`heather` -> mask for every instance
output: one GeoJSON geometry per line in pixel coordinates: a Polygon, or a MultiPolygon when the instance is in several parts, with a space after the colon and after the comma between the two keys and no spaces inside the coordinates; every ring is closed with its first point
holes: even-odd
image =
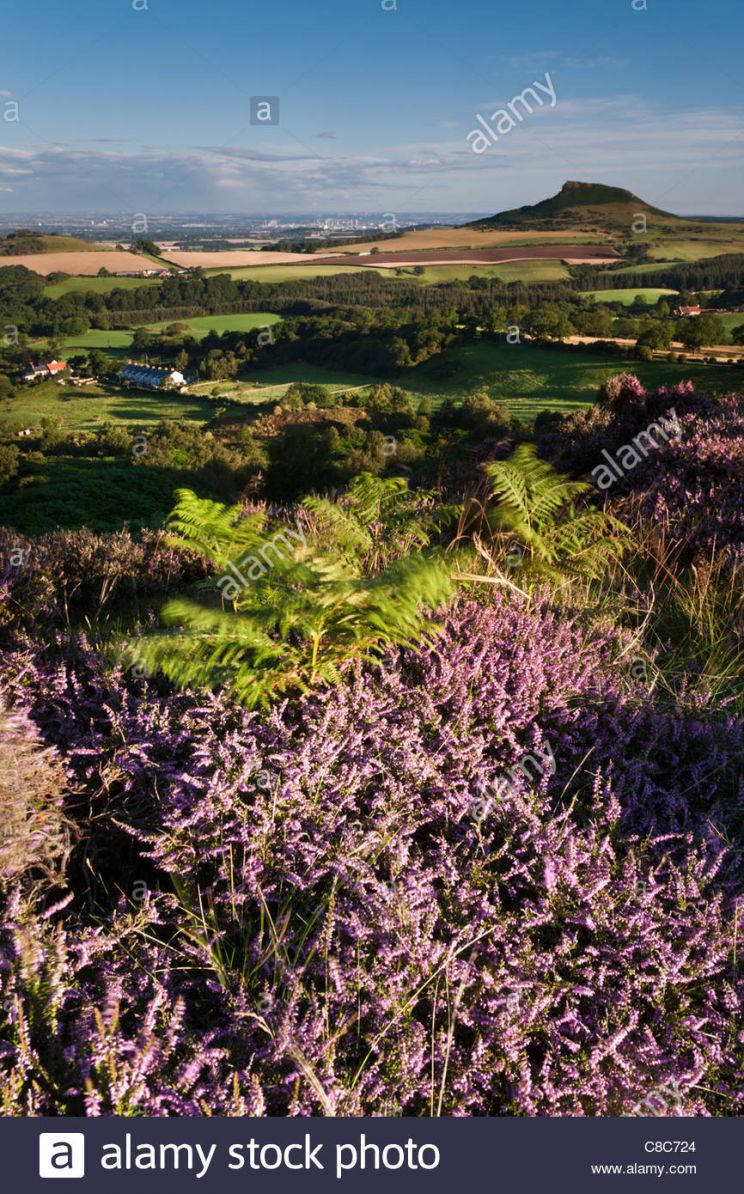
{"type": "Polygon", "coordinates": [[[683,386],[648,396],[633,377],[610,378],[591,417],[554,426],[536,451],[512,438],[484,456],[478,493],[423,492],[401,477],[360,476],[347,490],[274,507],[248,493],[232,507],[184,490],[160,532],[0,536],[0,750],[6,775],[0,855],[0,1107],[9,1115],[632,1115],[673,1089],[675,1114],[732,1115],[744,1112],[741,946],[744,765],[740,483],[741,399],[708,399],[683,386]],[[584,480],[604,446],[610,452],[673,409],[679,432],[654,448],[602,500],[584,480]]]}
{"type": "Polygon", "coordinates": [[[676,536],[695,552],[724,548],[735,558],[744,556],[744,402],[736,395],[718,400],[715,408],[702,417],[693,410],[683,410],[679,416],[680,431],[673,440],[661,444],[628,478],[623,488],[629,488],[635,501],[626,503],[643,521],[673,526],[676,536]]]}
{"type": "Polygon", "coordinates": [[[379,668],[354,667],[345,684],[260,713],[239,710],[225,697],[171,696],[144,680],[133,686],[90,651],[76,668],[37,661],[20,648],[6,662],[6,680],[83,783],[100,792],[95,822],[86,827],[113,904],[102,925],[79,931],[79,910],[35,945],[35,965],[54,973],[44,987],[59,1028],[54,1046],[48,1043],[26,957],[28,929],[11,917],[3,952],[7,994],[28,1019],[29,1031],[5,1058],[17,1106],[36,1110],[145,1113],[295,1113],[626,1114],[648,1090],[676,1080],[690,1112],[733,1112],[741,1103],[737,1017],[742,991],[735,960],[739,864],[723,843],[741,802],[741,723],[653,709],[625,672],[618,636],[506,597],[458,605],[431,647],[391,653],[379,668]],[[550,743],[558,766],[536,786],[520,784],[479,820],[473,802],[541,741],[550,743]],[[136,846],[121,874],[94,847],[107,817],[136,846]]]}
{"type": "Polygon", "coordinates": [[[652,427],[654,441],[632,466],[607,489],[603,497],[612,500],[629,494],[626,501],[617,503],[618,512],[649,523],[666,525],[692,552],[725,549],[736,558],[744,546],[744,400],[737,394],[711,397],[695,390],[689,382],[647,393],[633,375],[621,375],[607,382],[594,408],[572,415],[540,438],[540,450],[552,463],[575,474],[588,474],[624,446],[652,427]],[[658,434],[659,422],[671,419],[674,433],[666,439],[658,434]]]}
{"type": "Polygon", "coordinates": [[[51,532],[33,539],[0,526],[0,625],[12,630],[21,626],[38,628],[64,624],[80,623],[85,617],[97,617],[115,607],[138,612],[140,600],[164,593],[174,584],[187,582],[205,574],[203,563],[176,552],[162,532],[144,532],[136,539],[127,531],[106,535],[96,534],[88,530],[51,532]]]}
{"type": "Polygon", "coordinates": [[[68,779],[56,751],[43,746],[37,729],[25,711],[10,711],[0,703],[0,805],[3,815],[0,825],[0,890],[6,891],[12,887],[41,885],[53,888],[63,882],[65,861],[70,849],[70,826],[63,810],[68,779]]]}

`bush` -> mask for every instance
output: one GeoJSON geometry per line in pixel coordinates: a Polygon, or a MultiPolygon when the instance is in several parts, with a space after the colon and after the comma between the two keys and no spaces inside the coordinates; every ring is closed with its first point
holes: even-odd
{"type": "Polygon", "coordinates": [[[174,550],[163,533],[146,531],[136,540],[127,530],[111,535],[99,535],[87,530],[53,532],[31,540],[0,526],[0,626],[32,629],[43,623],[61,625],[93,614],[120,594],[131,606],[137,599],[164,593],[171,585],[203,577],[206,570],[203,562],[185,559],[174,550]]]}
{"type": "Polygon", "coordinates": [[[700,396],[694,408],[678,412],[679,434],[662,443],[619,483],[620,490],[633,495],[633,500],[627,503],[641,518],[672,528],[675,539],[709,556],[715,548],[726,550],[732,558],[744,558],[744,404],[739,396],[734,395],[708,401],[703,411],[700,396]]]}
{"type": "Polygon", "coordinates": [[[662,387],[655,393],[646,393],[636,378],[622,375],[607,382],[595,407],[568,416],[561,424],[540,436],[539,449],[556,467],[582,474],[602,463],[602,450],[612,454],[655,421],[676,415],[678,432],[652,446],[634,467],[615,480],[609,496],[635,494],[634,501],[621,507],[621,517],[629,506],[644,519],[670,526],[675,536],[691,548],[709,551],[715,544],[737,555],[744,544],[744,407],[740,396],[712,397],[696,391],[689,381],[670,389],[662,387]]]}
{"type": "Polygon", "coordinates": [[[12,444],[0,444],[0,486],[16,475],[19,469],[20,457],[20,453],[17,446],[12,444]]]}
{"type": "Polygon", "coordinates": [[[145,681],[128,690],[89,653],[74,670],[9,658],[4,671],[13,691],[23,692],[80,777],[110,793],[118,819],[140,843],[164,893],[151,892],[135,917],[114,912],[94,937],[70,920],[65,946],[44,940],[38,945],[39,966],[55,973],[56,1034],[38,1013],[23,964],[23,925],[11,924],[5,939],[6,1000],[29,1025],[25,1072],[12,1026],[2,1061],[11,1112],[33,1091],[35,1112],[54,1113],[83,1103],[90,1113],[149,1113],[428,1114],[433,1106],[444,1114],[628,1114],[650,1088],[676,1082],[685,1114],[742,1111],[740,1013],[744,988],[736,963],[736,857],[726,853],[744,736],[740,721],[665,711],[613,660],[624,645],[611,632],[586,631],[576,619],[561,620],[544,605],[497,599],[489,609],[463,602],[430,648],[390,653],[378,670],[355,669],[342,686],[258,716],[216,697],[165,696],[145,681]],[[547,763],[539,774],[518,767],[539,754],[547,763]]]}
{"type": "Polygon", "coordinates": [[[6,891],[18,884],[55,887],[62,883],[70,842],[69,825],[62,810],[68,779],[56,752],[41,745],[38,732],[25,712],[12,712],[0,702],[0,889],[6,891]]]}

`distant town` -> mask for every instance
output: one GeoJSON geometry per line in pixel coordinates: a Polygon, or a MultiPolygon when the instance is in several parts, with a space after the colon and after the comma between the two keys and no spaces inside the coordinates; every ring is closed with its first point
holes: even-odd
{"type": "Polygon", "coordinates": [[[72,236],[96,242],[109,241],[113,243],[130,240],[134,232],[143,232],[156,239],[172,242],[178,248],[221,247],[240,247],[245,244],[258,244],[290,239],[318,241],[399,232],[404,229],[459,225],[483,216],[484,212],[414,212],[316,214],[259,214],[171,213],[152,214],[143,212],[74,214],[62,216],[58,213],[0,213],[0,233],[24,227],[42,234],[72,236]]]}

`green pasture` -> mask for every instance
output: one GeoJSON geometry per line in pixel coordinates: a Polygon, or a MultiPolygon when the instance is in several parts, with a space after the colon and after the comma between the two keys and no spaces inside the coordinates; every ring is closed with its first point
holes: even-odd
{"type": "Polygon", "coordinates": [[[158,285],[160,280],[156,278],[98,277],[89,277],[73,276],[63,281],[47,285],[44,290],[45,295],[50,298],[55,299],[70,293],[98,293],[105,294],[117,289],[136,289],[140,287],[158,285]]]}
{"type": "Polygon", "coordinates": [[[282,321],[282,316],[274,313],[258,312],[249,312],[195,317],[185,320],[172,320],[145,325],[150,332],[160,332],[176,322],[184,324],[184,334],[190,334],[196,339],[202,339],[214,331],[220,334],[227,332],[242,332],[276,323],[282,321]]]}
{"type": "MultiPolygon", "coordinates": [[[[270,283],[330,276],[340,273],[353,271],[354,267],[344,266],[299,264],[301,265],[275,265],[217,268],[205,270],[206,275],[222,275],[227,274],[234,280],[247,280],[270,283]]],[[[379,270],[380,273],[390,273],[390,271],[379,270]]]]}
{"type": "MultiPolygon", "coordinates": [[[[401,267],[401,274],[406,280],[413,281],[426,285],[455,281],[464,281],[474,275],[507,283],[516,281],[528,282],[560,281],[569,278],[568,268],[559,261],[535,259],[485,265],[465,263],[424,266],[424,273],[416,276],[413,272],[414,267],[401,267]]],[[[397,270],[379,269],[379,273],[399,277],[397,270]]]]}
{"type": "Polygon", "coordinates": [[[60,416],[69,429],[92,429],[106,422],[121,423],[135,429],[166,419],[184,418],[204,422],[214,417],[218,406],[229,409],[250,404],[280,402],[288,386],[297,381],[326,385],[335,389],[360,389],[388,380],[421,398],[428,397],[436,407],[450,397],[458,402],[482,387],[518,417],[531,420],[542,409],[566,411],[592,403],[602,382],[614,373],[635,372],[649,389],[689,378],[708,390],[730,390],[740,383],[742,368],[698,362],[637,361],[629,357],[615,357],[579,349],[539,349],[529,344],[513,345],[484,340],[460,345],[392,378],[375,378],[345,370],[335,370],[299,362],[247,372],[236,382],[202,382],[188,394],[138,392],[103,386],[75,389],[52,381],[26,387],[0,412],[0,423],[20,418],[35,426],[43,416],[60,416]]]}
{"type": "MultiPolygon", "coordinates": [[[[218,405],[226,404],[253,405],[268,403],[280,403],[290,385],[297,382],[327,386],[331,390],[339,394],[367,389],[382,380],[344,370],[333,370],[301,362],[263,370],[258,373],[246,373],[243,378],[227,381],[203,381],[191,387],[191,392],[196,396],[209,397],[218,405]]],[[[403,384],[398,378],[395,384],[403,384]]]]}
{"type": "Polygon", "coordinates": [[[734,312],[719,312],[713,311],[710,313],[718,315],[724,324],[729,335],[735,328],[744,326],[744,311],[734,312]]]}
{"type": "Polygon", "coordinates": [[[300,362],[250,374],[265,389],[263,393],[257,390],[255,401],[280,400],[282,389],[294,381],[310,381],[350,387],[386,380],[401,386],[416,396],[430,398],[435,407],[450,397],[459,402],[476,389],[485,388],[492,397],[504,403],[515,416],[530,420],[543,409],[566,411],[592,403],[601,384],[611,375],[622,372],[636,373],[647,387],[651,388],[689,378],[710,389],[729,390],[742,371],[730,366],[708,366],[702,363],[680,363],[658,360],[643,362],[581,350],[539,349],[528,344],[514,345],[484,340],[450,348],[447,352],[393,378],[370,379],[342,371],[317,370],[300,362]]]}
{"type": "Polygon", "coordinates": [[[596,302],[602,303],[617,302],[629,306],[633,304],[637,296],[641,296],[644,302],[649,305],[654,304],[662,297],[677,295],[678,291],[665,288],[623,288],[583,292],[587,297],[596,302]]]}
{"type": "MultiPolygon", "coordinates": [[[[341,370],[324,369],[299,363],[258,371],[237,382],[203,382],[192,395],[156,394],[97,386],[77,391],[51,381],[24,389],[0,412],[0,423],[21,420],[34,427],[43,416],[61,417],[66,429],[93,430],[106,422],[126,425],[130,431],[145,429],[163,419],[186,419],[204,424],[220,413],[230,418],[251,403],[278,403],[293,380],[320,383],[340,390],[366,388],[378,381],[393,381],[419,399],[428,397],[436,407],[449,397],[460,401],[476,389],[484,389],[519,418],[530,421],[542,410],[569,411],[591,405],[602,382],[617,372],[634,372],[649,389],[688,378],[707,390],[729,391],[740,385],[741,367],[660,361],[640,362],[577,350],[539,349],[528,344],[514,345],[485,341],[464,344],[396,377],[375,379],[341,370]]],[[[177,471],[136,466],[128,459],[98,459],[54,455],[26,459],[18,483],[0,497],[0,523],[34,534],[58,526],[89,526],[95,530],[116,529],[124,519],[133,526],[160,524],[172,504],[174,488],[193,481],[177,471]]]]}
{"type": "Polygon", "coordinates": [[[655,273],[675,263],[662,263],[658,261],[651,261],[629,266],[624,266],[616,270],[611,271],[612,278],[621,278],[628,275],[655,273]]]}
{"type": "MultiPolygon", "coordinates": [[[[0,408],[0,425],[21,420],[31,427],[37,427],[42,418],[61,418],[67,430],[94,430],[106,423],[122,424],[133,430],[170,419],[206,422],[215,416],[216,403],[205,394],[196,395],[167,392],[162,393],[121,389],[117,386],[96,385],[82,388],[63,386],[53,380],[37,384],[30,384],[19,390],[15,398],[0,408]]],[[[229,399],[220,399],[221,405],[229,405],[229,399]]]]}
{"type": "Polygon", "coordinates": [[[744,231],[739,239],[732,238],[730,231],[727,238],[711,236],[694,236],[680,239],[666,238],[653,244],[650,248],[650,255],[656,259],[694,261],[730,253],[735,254],[744,252],[744,231]]]}
{"type": "MultiPolygon", "coordinates": [[[[197,339],[204,339],[212,330],[221,333],[229,331],[247,331],[257,327],[263,327],[281,321],[281,316],[273,313],[252,312],[198,317],[178,321],[172,320],[141,325],[155,335],[176,322],[184,326],[184,335],[190,335],[197,339]]],[[[91,348],[109,352],[114,356],[126,356],[132,342],[132,328],[119,329],[90,329],[86,332],[73,335],[62,341],[63,350],[68,356],[88,352],[91,348]]],[[[34,346],[40,351],[45,341],[39,341],[34,346]]]]}
{"type": "Polygon", "coordinates": [[[227,274],[234,280],[248,280],[267,283],[273,283],[373,270],[382,277],[395,281],[402,277],[407,281],[413,281],[426,285],[466,279],[473,275],[489,278],[497,278],[506,282],[518,281],[533,282],[564,280],[569,277],[568,269],[559,261],[534,259],[530,260],[488,264],[455,263],[425,266],[423,274],[415,275],[413,266],[385,268],[367,264],[363,266],[303,265],[241,267],[205,270],[210,275],[227,274]]]}

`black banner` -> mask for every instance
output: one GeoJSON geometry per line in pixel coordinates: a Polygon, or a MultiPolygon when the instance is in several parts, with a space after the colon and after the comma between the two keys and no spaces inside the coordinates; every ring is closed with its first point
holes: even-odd
{"type": "Polygon", "coordinates": [[[484,1183],[487,1189],[521,1192],[592,1191],[657,1187],[708,1192],[729,1187],[732,1177],[741,1181],[742,1119],[650,1118],[612,1119],[150,1119],[0,1119],[0,1139],[3,1155],[1,1189],[24,1192],[49,1190],[48,1180],[71,1180],[73,1189],[102,1194],[197,1191],[322,1192],[456,1194],[464,1184],[484,1183]]]}

